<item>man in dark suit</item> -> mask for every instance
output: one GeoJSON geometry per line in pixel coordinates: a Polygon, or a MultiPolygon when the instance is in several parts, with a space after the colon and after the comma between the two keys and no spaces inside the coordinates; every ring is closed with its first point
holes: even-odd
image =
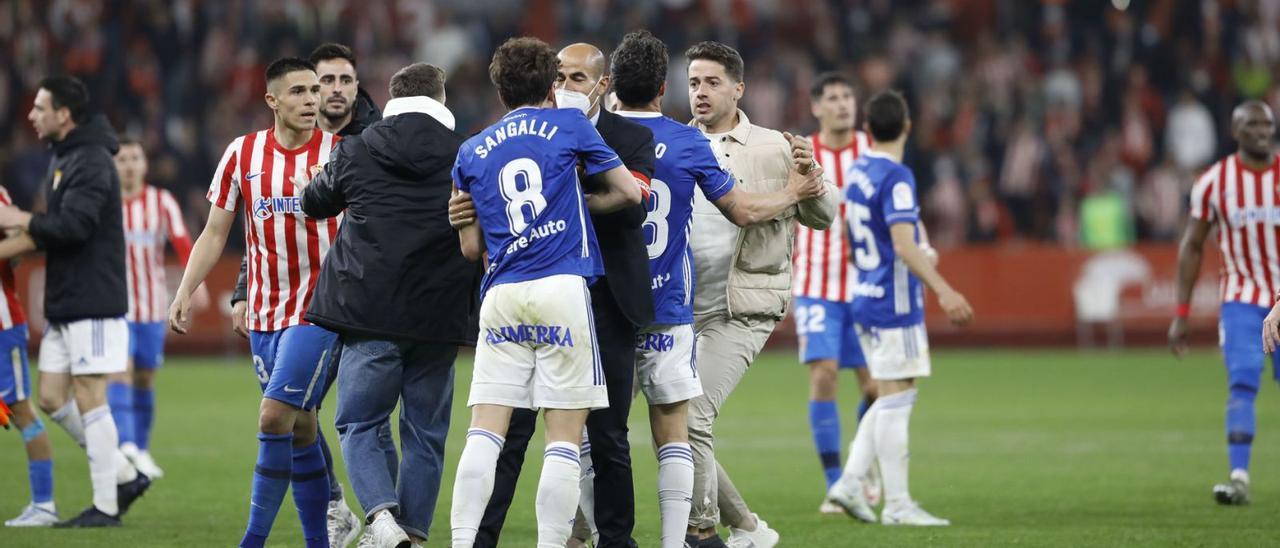
{"type": "MultiPolygon", "coordinates": [[[[594,468],[594,491],[610,495],[595,502],[594,516],[586,516],[599,532],[598,547],[634,547],[634,499],[627,422],[632,399],[636,332],[654,319],[648,259],[642,225],[647,214],[643,203],[614,213],[591,216],[605,267],[605,276],[594,283],[590,291],[600,354],[606,379],[610,407],[592,412],[587,419],[589,442],[582,445],[583,470],[594,468]]],[[[639,182],[646,185],[653,174],[655,159],[652,131],[601,108],[609,86],[605,55],[590,44],[572,44],[559,52],[560,66],[556,89],[557,107],[581,109],[594,124],[607,145],[614,149],[639,182]]],[[[495,547],[515,490],[528,442],[535,428],[536,412],[516,409],[499,459],[494,488],[476,539],[476,548],[495,547]]],[[[468,201],[451,200],[450,217],[455,227],[471,223],[475,214],[468,201]]]]}

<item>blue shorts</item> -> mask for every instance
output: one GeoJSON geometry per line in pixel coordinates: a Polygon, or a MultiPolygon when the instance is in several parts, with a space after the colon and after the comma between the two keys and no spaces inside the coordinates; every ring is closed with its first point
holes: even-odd
{"type": "Polygon", "coordinates": [[[30,399],[30,379],[28,373],[28,328],[26,324],[21,324],[7,330],[0,331],[0,397],[6,405],[30,399]]]}
{"type": "MultiPolygon", "coordinates": [[[[1229,385],[1242,384],[1257,389],[1266,361],[1261,339],[1263,321],[1269,312],[1267,308],[1245,303],[1229,302],[1221,306],[1219,329],[1219,340],[1229,378],[1229,385]]],[[[1276,366],[1280,361],[1280,355],[1274,354],[1270,357],[1273,365],[1273,377],[1280,381],[1276,366]]]]}
{"type": "Polygon", "coordinates": [[[279,401],[304,410],[316,409],[323,397],[326,372],[333,363],[338,346],[338,338],[336,334],[315,325],[297,325],[278,331],[254,331],[250,333],[250,343],[253,360],[264,397],[279,401]]]}
{"type": "Polygon", "coordinates": [[[801,362],[806,363],[821,360],[836,360],[840,368],[860,368],[866,366],[866,360],[858,341],[851,304],[814,298],[796,297],[794,301],[794,312],[801,362]]]}
{"type": "Polygon", "coordinates": [[[129,322],[129,356],[135,368],[149,370],[158,369],[163,362],[164,354],[164,344],[167,327],[166,322],[129,322]]]}

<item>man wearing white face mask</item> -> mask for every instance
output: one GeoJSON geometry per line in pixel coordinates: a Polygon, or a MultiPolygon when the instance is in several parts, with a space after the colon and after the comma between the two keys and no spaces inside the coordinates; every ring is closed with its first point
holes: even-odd
{"type": "MultiPolygon", "coordinates": [[[[598,547],[637,545],[630,535],[634,526],[634,496],[626,425],[632,399],[636,332],[654,320],[647,251],[642,227],[647,213],[643,203],[609,214],[591,216],[606,272],[590,289],[598,347],[607,386],[610,407],[591,412],[586,424],[590,442],[581,444],[584,481],[592,481],[596,491],[611,494],[596,503],[593,516],[586,516],[599,532],[598,547]]],[[[572,44],[557,53],[560,63],[555,92],[557,107],[580,109],[595,126],[606,144],[615,151],[645,191],[653,173],[655,158],[652,131],[601,108],[609,88],[606,58],[599,49],[588,44],[572,44]]],[[[494,488],[474,543],[477,548],[495,545],[513,495],[527,445],[535,427],[536,413],[518,408],[513,414],[498,464],[494,488]]],[[[474,211],[469,200],[451,199],[450,219],[455,228],[474,222],[474,211]]],[[[592,180],[583,181],[584,186],[592,188],[592,180]]]]}

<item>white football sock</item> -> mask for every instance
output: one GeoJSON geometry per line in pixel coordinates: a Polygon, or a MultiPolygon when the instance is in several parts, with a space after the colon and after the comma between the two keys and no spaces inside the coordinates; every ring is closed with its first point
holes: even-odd
{"type": "Polygon", "coordinates": [[[111,516],[118,515],[117,493],[116,489],[117,483],[118,433],[108,405],[104,405],[84,413],[84,432],[93,492],[93,504],[99,510],[111,516]]]}
{"type": "Polygon", "coordinates": [[[62,407],[49,415],[52,420],[60,425],[72,438],[80,447],[86,448],[85,430],[80,411],[75,400],[71,399],[62,407]]]}
{"type": "Polygon", "coordinates": [[[470,428],[467,434],[467,440],[462,453],[455,478],[451,512],[452,546],[456,548],[469,548],[473,546],[480,522],[492,493],[496,474],[496,467],[500,452],[505,442],[504,438],[486,430],[478,428],[470,428]]]}
{"type": "Polygon", "coordinates": [[[691,507],[694,476],[694,468],[692,452],[690,446],[687,442],[665,444],[658,449],[658,496],[661,518],[661,544],[663,548],[681,548],[684,544],[691,507]]]}
{"type": "Polygon", "coordinates": [[[854,438],[850,443],[847,459],[841,477],[841,481],[861,480],[867,473],[873,464],[876,456],[875,432],[880,402],[876,400],[860,420],[854,438]]]}
{"type": "Polygon", "coordinates": [[[580,475],[579,486],[580,492],[579,509],[592,538],[593,544],[598,543],[598,535],[594,515],[595,500],[594,493],[594,484],[595,472],[591,455],[591,447],[585,427],[580,450],[580,475]]]}
{"type": "Polygon", "coordinates": [[[880,463],[887,508],[910,502],[908,487],[908,463],[909,459],[908,440],[909,419],[917,393],[915,388],[877,400],[876,405],[880,407],[875,426],[875,448],[880,463]]]}
{"type": "Polygon", "coordinates": [[[580,458],[578,445],[566,442],[552,442],[545,447],[543,466],[536,496],[536,513],[538,525],[538,548],[563,548],[572,534],[573,522],[577,510],[579,499],[580,458]]]}

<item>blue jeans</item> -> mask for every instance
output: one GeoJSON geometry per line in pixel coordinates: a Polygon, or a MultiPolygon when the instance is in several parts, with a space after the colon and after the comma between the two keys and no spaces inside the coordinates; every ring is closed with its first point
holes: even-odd
{"type": "Polygon", "coordinates": [[[444,464],[444,446],[450,420],[453,391],[453,366],[458,352],[455,346],[344,335],[338,375],[338,399],[336,425],[353,490],[368,520],[378,511],[388,508],[408,534],[426,539],[438,497],[444,464]],[[379,435],[389,424],[390,416],[398,401],[402,402],[400,420],[402,458],[398,465],[386,455],[395,455],[395,449],[389,437],[379,435]]]}

